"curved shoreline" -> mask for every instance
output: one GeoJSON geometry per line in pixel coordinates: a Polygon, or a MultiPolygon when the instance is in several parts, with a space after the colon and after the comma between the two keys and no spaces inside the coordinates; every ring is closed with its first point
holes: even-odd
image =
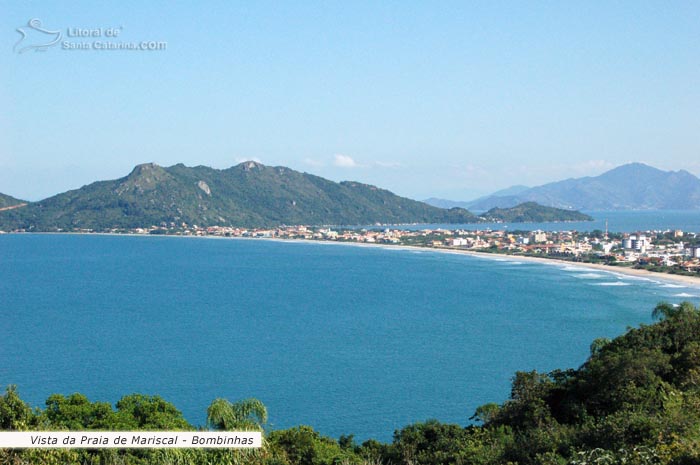
{"type": "Polygon", "coordinates": [[[679,284],[700,290],[700,277],[678,275],[600,264],[577,262],[554,258],[482,252],[473,250],[425,247],[408,245],[404,245],[350,242],[343,242],[327,240],[268,238],[224,237],[218,236],[152,235],[105,233],[72,233],[21,233],[25,234],[62,234],[97,236],[140,237],[218,239],[251,240],[258,240],[291,243],[323,244],[390,249],[400,249],[471,256],[495,260],[521,261],[561,267],[568,266],[583,268],[607,272],[613,274],[624,275],[632,277],[649,279],[653,281],[663,281],[675,284],[679,284]]]}
{"type": "Polygon", "coordinates": [[[459,254],[472,255],[487,258],[497,259],[503,257],[510,260],[545,264],[562,267],[567,266],[578,267],[584,269],[598,270],[614,274],[624,275],[639,278],[644,278],[659,281],[665,281],[677,284],[682,284],[686,286],[700,289],[700,279],[692,276],[677,275],[666,273],[662,273],[625,267],[621,267],[599,264],[576,262],[551,258],[487,253],[474,251],[446,250],[445,251],[459,254]]]}
{"type": "Polygon", "coordinates": [[[471,256],[498,261],[521,261],[561,267],[570,266],[584,269],[604,271],[613,274],[624,275],[632,277],[649,279],[653,281],[663,281],[675,284],[681,284],[685,286],[700,289],[700,277],[669,274],[631,268],[589,263],[568,261],[555,258],[539,257],[482,252],[472,250],[425,247],[405,245],[378,244],[296,239],[286,239],[272,238],[266,240],[289,243],[294,242],[321,244],[331,244],[364,247],[373,247],[387,249],[402,249],[429,252],[471,256]]]}

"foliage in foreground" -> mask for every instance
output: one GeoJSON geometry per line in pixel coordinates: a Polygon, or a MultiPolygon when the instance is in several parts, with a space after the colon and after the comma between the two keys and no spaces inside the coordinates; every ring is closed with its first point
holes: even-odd
{"type": "MultiPolygon", "coordinates": [[[[370,440],[357,445],[351,436],[342,436],[337,440],[325,437],[307,426],[266,432],[262,450],[246,451],[188,449],[178,450],[0,450],[0,464],[258,464],[263,465],[400,464],[411,465],[444,464],[597,465],[616,464],[641,465],[688,465],[700,463],[700,310],[688,302],[676,307],[662,302],[653,312],[658,323],[633,329],[613,340],[597,339],[591,346],[591,357],[577,370],[556,371],[549,373],[519,372],[514,376],[510,399],[501,405],[489,404],[480,407],[472,418],[484,424],[464,427],[432,420],[411,425],[395,432],[391,444],[370,440]]],[[[81,394],[50,396],[44,409],[30,409],[11,385],[0,399],[0,430],[45,430],[78,429],[118,430],[155,429],[180,430],[193,429],[174,406],[156,396],[130,395],[121,399],[114,409],[108,404],[90,401],[81,394]]],[[[235,403],[217,398],[208,409],[208,427],[216,429],[263,429],[267,416],[264,406],[254,398],[235,403]]]]}

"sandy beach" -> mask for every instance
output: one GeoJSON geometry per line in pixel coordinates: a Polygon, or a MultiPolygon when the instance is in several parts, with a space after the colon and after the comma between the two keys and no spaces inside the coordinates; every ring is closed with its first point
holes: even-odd
{"type": "Polygon", "coordinates": [[[366,247],[395,248],[428,252],[466,255],[501,261],[505,260],[512,261],[537,263],[545,265],[564,267],[569,266],[601,271],[634,277],[666,282],[700,289],[700,277],[678,275],[648,271],[619,266],[576,262],[551,258],[481,252],[472,250],[422,247],[418,246],[396,245],[363,243],[290,239],[267,239],[283,242],[300,242],[322,244],[333,244],[366,247]]]}
{"type": "Polygon", "coordinates": [[[629,268],[628,267],[612,266],[602,264],[598,264],[575,262],[551,258],[498,254],[466,250],[450,249],[434,249],[418,247],[410,247],[419,250],[431,250],[449,253],[470,255],[499,260],[505,259],[515,261],[531,262],[562,267],[563,266],[568,266],[599,270],[612,273],[678,284],[682,284],[686,286],[700,288],[700,278],[691,276],[676,275],[629,268]]]}

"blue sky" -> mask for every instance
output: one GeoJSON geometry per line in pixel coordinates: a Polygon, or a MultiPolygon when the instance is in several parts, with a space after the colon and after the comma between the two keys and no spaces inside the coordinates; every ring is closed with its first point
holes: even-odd
{"type": "Polygon", "coordinates": [[[377,185],[419,200],[430,196],[464,200],[515,184],[535,185],[564,178],[598,174],[629,161],[641,161],[662,168],[700,173],[700,2],[691,2],[265,2],[112,2],[57,2],[0,0],[0,145],[0,192],[35,200],[97,180],[124,177],[137,163],[207,165],[222,169],[248,159],[314,173],[334,180],[352,179],[377,185]],[[165,50],[65,50],[61,42],[42,51],[17,52],[18,31],[36,17],[46,31],[61,31],[63,42],[167,42],[165,50]],[[68,28],[119,28],[119,37],[67,38],[68,28]]]}

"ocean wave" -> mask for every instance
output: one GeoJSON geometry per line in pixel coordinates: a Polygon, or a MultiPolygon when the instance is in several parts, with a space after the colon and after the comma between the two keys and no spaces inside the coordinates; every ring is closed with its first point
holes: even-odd
{"type": "Polygon", "coordinates": [[[679,293],[672,296],[676,297],[695,298],[699,297],[700,296],[692,294],[686,293],[679,293]]]}
{"type": "Polygon", "coordinates": [[[604,274],[588,272],[590,273],[573,274],[574,277],[582,279],[597,279],[605,277],[604,274]]]}
{"type": "Polygon", "coordinates": [[[631,284],[629,283],[620,281],[616,281],[614,282],[608,282],[592,283],[592,285],[601,286],[628,286],[631,284]]]}
{"type": "Polygon", "coordinates": [[[671,288],[673,289],[686,288],[686,286],[676,284],[672,284],[669,283],[661,285],[662,288],[671,288]]]}
{"type": "Polygon", "coordinates": [[[561,267],[563,271],[577,272],[595,272],[599,270],[595,268],[591,268],[583,266],[575,266],[568,265],[561,267]]]}
{"type": "Polygon", "coordinates": [[[644,281],[658,283],[658,281],[656,281],[647,277],[640,276],[636,276],[622,273],[610,272],[614,275],[621,279],[631,280],[638,281],[644,281]]]}

